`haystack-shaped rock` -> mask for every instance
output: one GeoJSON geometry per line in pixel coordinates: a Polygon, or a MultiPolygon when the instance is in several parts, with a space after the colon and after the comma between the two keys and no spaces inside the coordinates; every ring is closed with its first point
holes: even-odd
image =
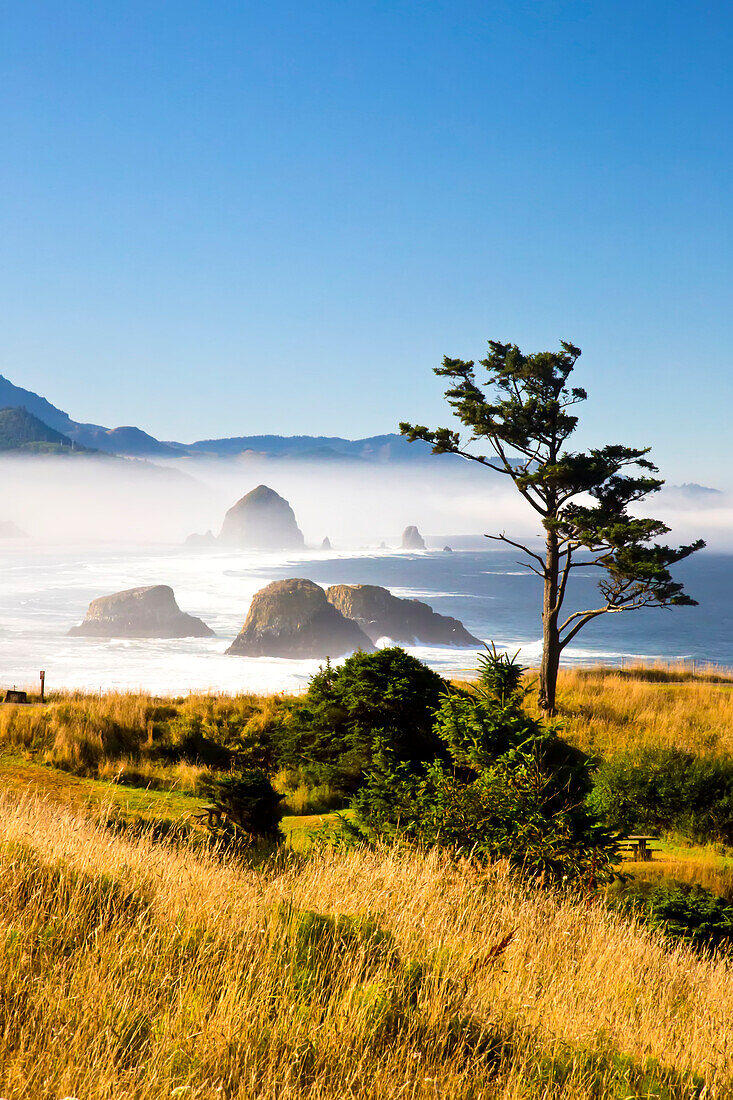
{"type": "Polygon", "coordinates": [[[373,651],[374,647],[369,638],[356,623],[343,616],[340,611],[327,600],[325,590],[308,579],[293,579],[273,582],[255,594],[242,630],[227,652],[231,654],[250,656],[271,656],[295,659],[337,657],[359,650],[373,651]]]}
{"type": "Polygon", "coordinates": [[[448,646],[481,646],[481,641],[470,634],[459,620],[436,613],[427,604],[415,599],[398,598],[382,587],[370,585],[334,585],[327,590],[327,598],[342,614],[355,621],[374,643],[384,636],[401,643],[448,646]]]}
{"type": "Polygon", "coordinates": [[[68,631],[70,635],[112,638],[172,638],[213,636],[214,632],[200,619],[181,611],[177,604],[172,588],[166,585],[155,585],[131,589],[93,600],[90,604],[84,622],[68,631]]]}
{"type": "Polygon", "coordinates": [[[223,543],[245,548],[260,549],[297,549],[304,547],[304,537],[297,525],[294,513],[289,503],[272,489],[264,485],[260,485],[243,497],[226,513],[219,539],[223,543]]]}
{"type": "Polygon", "coordinates": [[[401,548],[411,550],[421,550],[425,549],[425,544],[424,540],[416,526],[409,526],[405,528],[402,537],[401,548]]]}

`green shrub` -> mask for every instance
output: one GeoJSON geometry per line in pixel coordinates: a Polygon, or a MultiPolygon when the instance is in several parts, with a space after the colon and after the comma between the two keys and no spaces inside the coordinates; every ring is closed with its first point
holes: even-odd
{"type": "Polygon", "coordinates": [[[444,753],[444,747],[433,731],[434,716],[446,685],[439,675],[397,646],[370,653],[357,653],[347,659],[341,667],[335,668],[328,663],[312,678],[307,694],[295,709],[292,727],[283,733],[280,761],[283,766],[303,769],[312,783],[328,783],[337,791],[352,793],[358,788],[371,765],[378,743],[387,740],[397,760],[418,767],[444,753]]]}
{"type": "Polygon", "coordinates": [[[356,831],[365,836],[409,838],[429,845],[440,844],[485,860],[504,858],[534,874],[546,874],[556,880],[576,879],[603,880],[610,876],[615,843],[584,803],[590,787],[587,760],[558,737],[557,733],[531,718],[523,709],[522,668],[514,661],[493,651],[482,660],[480,679],[475,692],[447,692],[437,713],[434,730],[443,745],[443,753],[418,771],[398,759],[387,739],[380,739],[368,779],[355,797],[356,831]]]}
{"type": "Polygon", "coordinates": [[[623,832],[676,830],[694,840],[733,843],[733,761],[717,757],[693,755],[674,748],[660,748],[638,752],[622,752],[603,762],[596,775],[591,804],[608,825],[623,832]]]}
{"type": "Polygon", "coordinates": [[[211,801],[205,812],[208,827],[218,839],[254,841],[258,839],[279,840],[281,836],[279,826],[282,815],[282,801],[284,796],[277,793],[266,774],[258,770],[245,770],[218,778],[208,777],[201,783],[205,794],[211,801]]]}
{"type": "Polygon", "coordinates": [[[625,884],[618,884],[611,888],[609,899],[614,906],[637,916],[650,926],[661,931],[671,939],[688,943],[698,948],[717,948],[733,951],[733,904],[701,886],[669,880],[659,885],[633,879],[625,884]]]}

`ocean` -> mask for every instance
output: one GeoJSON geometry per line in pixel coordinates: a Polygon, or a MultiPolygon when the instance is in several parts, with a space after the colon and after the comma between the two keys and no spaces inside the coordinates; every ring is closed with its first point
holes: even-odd
{"type": "MultiPolygon", "coordinates": [[[[90,690],[139,689],[158,694],[180,694],[192,691],[257,692],[303,690],[321,662],[226,656],[225,651],[242,626],[253,594],[271,580],[304,576],[324,586],[335,583],[367,583],[387,586],[395,595],[421,598],[439,612],[458,617],[473,634],[519,656],[525,664],[536,665],[541,651],[540,580],[517,563],[518,553],[479,546],[447,553],[438,548],[414,553],[373,549],[275,554],[219,549],[194,550],[178,546],[53,547],[9,540],[0,547],[0,687],[37,685],[39,670],[45,669],[48,689],[77,688],[90,690]],[[216,633],[215,638],[171,640],[104,640],[67,637],[68,629],[82,620],[91,599],[127,588],[158,583],[171,584],[181,609],[202,618],[216,633]]],[[[733,666],[733,556],[703,551],[680,565],[674,573],[700,605],[693,608],[655,609],[605,616],[587,626],[564,655],[564,664],[621,663],[636,660],[682,660],[733,666]]],[[[471,673],[477,664],[475,650],[416,646],[407,649],[442,673],[471,673]]],[[[595,606],[595,585],[588,571],[582,571],[570,595],[572,607],[595,606]]]]}

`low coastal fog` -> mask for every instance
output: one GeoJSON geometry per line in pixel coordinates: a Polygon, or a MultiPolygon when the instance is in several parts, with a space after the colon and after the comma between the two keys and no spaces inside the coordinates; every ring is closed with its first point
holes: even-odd
{"type": "MultiPolygon", "coordinates": [[[[326,536],[334,546],[351,548],[395,542],[407,524],[416,524],[427,537],[474,536],[505,531],[513,537],[537,539],[541,532],[534,513],[502,478],[475,465],[451,460],[412,466],[280,461],[253,458],[185,460],[161,463],[103,457],[33,459],[6,458],[0,461],[0,477],[5,488],[2,520],[16,525],[28,538],[48,544],[114,543],[143,545],[180,544],[192,533],[219,532],[224,513],[234,502],[261,482],[270,486],[291,503],[308,545],[318,547],[326,536]]],[[[645,511],[666,520],[679,540],[703,536],[714,549],[729,550],[733,542],[733,506],[729,495],[693,487],[667,488],[647,502],[645,511]]]]}

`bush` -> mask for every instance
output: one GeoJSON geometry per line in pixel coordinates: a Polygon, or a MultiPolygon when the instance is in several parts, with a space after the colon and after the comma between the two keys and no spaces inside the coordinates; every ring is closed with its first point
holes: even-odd
{"type": "Polygon", "coordinates": [[[354,799],[358,828],[367,836],[410,838],[429,845],[440,844],[485,860],[504,858],[530,872],[558,879],[588,878],[602,880],[610,876],[615,843],[584,804],[590,785],[586,758],[523,710],[522,668],[508,657],[492,652],[482,659],[481,677],[475,691],[447,693],[437,714],[434,730],[443,745],[444,753],[418,772],[397,759],[386,739],[380,742],[371,774],[354,799]]]}
{"type": "Polygon", "coordinates": [[[623,752],[603,762],[596,775],[591,803],[608,825],[623,832],[676,830],[694,840],[733,843],[733,762],[723,758],[695,755],[671,748],[659,748],[643,752],[623,752]]]}
{"type": "Polygon", "coordinates": [[[300,768],[312,783],[326,783],[336,790],[348,794],[357,790],[373,761],[378,744],[387,740],[397,761],[418,767],[444,753],[444,747],[433,731],[434,717],[446,685],[439,675],[400,648],[392,647],[369,654],[359,652],[348,658],[341,667],[335,668],[328,663],[311,680],[307,694],[295,710],[292,728],[283,732],[280,764],[288,768],[300,768]]]}
{"type": "Polygon", "coordinates": [[[263,772],[253,769],[227,775],[221,778],[208,778],[201,783],[205,794],[211,801],[205,812],[209,829],[219,839],[253,841],[260,839],[279,840],[281,836],[279,826],[282,815],[282,801],[284,796],[277,793],[269,779],[263,772]]]}
{"type": "Polygon", "coordinates": [[[656,886],[648,882],[633,880],[631,882],[613,889],[610,895],[611,903],[624,911],[632,913],[653,928],[658,929],[671,939],[688,943],[695,947],[705,949],[716,948],[730,951],[733,947],[733,904],[699,885],[692,885],[671,880],[656,886]]]}

